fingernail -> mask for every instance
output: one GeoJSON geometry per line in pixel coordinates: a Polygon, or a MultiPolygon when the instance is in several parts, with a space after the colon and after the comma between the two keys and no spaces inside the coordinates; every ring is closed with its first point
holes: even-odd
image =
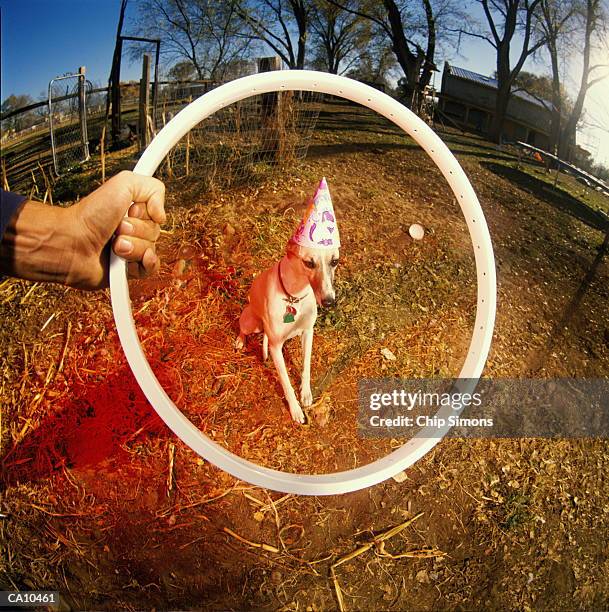
{"type": "Polygon", "coordinates": [[[145,208],[143,208],[141,204],[132,204],[128,213],[130,217],[137,218],[142,218],[144,214],[145,208]]]}
{"type": "Polygon", "coordinates": [[[119,229],[119,233],[131,235],[134,231],[134,226],[129,222],[125,220],[123,220],[120,225],[119,229]]]}
{"type": "Polygon", "coordinates": [[[119,238],[116,243],[115,248],[116,253],[120,255],[127,255],[132,252],[134,246],[132,242],[128,240],[123,238],[119,238]]]}
{"type": "Polygon", "coordinates": [[[158,259],[156,253],[152,253],[149,257],[149,261],[150,265],[155,265],[158,259]]]}

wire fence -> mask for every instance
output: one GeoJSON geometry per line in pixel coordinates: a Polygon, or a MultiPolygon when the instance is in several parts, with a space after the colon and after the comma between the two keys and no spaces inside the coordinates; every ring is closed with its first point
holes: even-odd
{"type": "Polygon", "coordinates": [[[91,83],[87,82],[83,74],[72,74],[52,79],[49,85],[48,104],[50,136],[54,169],[57,176],[62,175],[89,158],[86,114],[87,102],[87,94],[93,90],[91,83]]]}
{"type": "Polygon", "coordinates": [[[4,117],[0,123],[1,144],[0,153],[0,169],[3,188],[19,192],[42,199],[52,198],[52,189],[58,177],[66,173],[87,159],[87,154],[98,150],[106,109],[107,89],[94,87],[88,80],[84,85],[84,96],[85,122],[79,107],[78,75],[72,75],[73,78],[50,81],[49,99],[28,106],[4,117]],[[53,153],[54,147],[56,152],[55,161],[53,153]]]}
{"type": "MultiPolygon", "coordinates": [[[[194,174],[204,190],[225,188],[254,181],[262,175],[293,164],[306,156],[312,133],[319,114],[322,94],[298,91],[256,95],[223,108],[202,121],[185,135],[172,149],[166,157],[157,174],[163,178],[183,178],[194,174]]],[[[215,83],[196,83],[191,85],[181,84],[170,84],[160,91],[157,113],[157,127],[162,127],[182,108],[202,94],[214,87],[215,83]]]]}
{"type": "MultiPolygon", "coordinates": [[[[97,171],[104,162],[102,152],[111,157],[114,149],[120,149],[123,163],[132,168],[140,152],[138,137],[141,130],[141,87],[139,82],[120,83],[120,133],[113,149],[110,140],[110,123],[106,117],[109,93],[106,88],[94,89],[91,83],[79,84],[79,74],[53,79],[49,86],[49,103],[38,103],[2,119],[2,147],[0,158],[3,186],[44,200],[53,200],[53,189],[64,175],[67,181],[74,170],[87,160],[86,170],[97,171]]],[[[322,103],[322,94],[298,91],[257,95],[223,108],[198,124],[173,147],[156,172],[163,180],[196,177],[202,190],[210,190],[244,184],[292,164],[305,157],[322,103]]],[[[191,81],[169,80],[165,77],[157,83],[156,96],[150,95],[149,99],[156,102],[147,108],[147,127],[152,137],[189,103],[221,84],[215,81],[191,81]]]]}

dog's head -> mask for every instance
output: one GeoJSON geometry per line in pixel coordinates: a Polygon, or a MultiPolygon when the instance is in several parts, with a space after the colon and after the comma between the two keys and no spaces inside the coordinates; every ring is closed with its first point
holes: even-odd
{"type": "Polygon", "coordinates": [[[329,307],[335,304],[336,298],[334,287],[334,277],[336,268],[339,262],[339,248],[331,249],[319,249],[301,246],[290,239],[287,246],[287,254],[293,265],[301,268],[302,273],[306,275],[313,290],[317,303],[324,307],[329,307]]]}

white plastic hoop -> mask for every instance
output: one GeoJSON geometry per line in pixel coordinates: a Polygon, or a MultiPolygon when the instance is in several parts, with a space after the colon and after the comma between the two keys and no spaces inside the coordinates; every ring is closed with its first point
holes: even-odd
{"type": "MultiPolygon", "coordinates": [[[[496,278],[492,245],[486,221],[475,193],[459,163],[439,137],[419,118],[396,100],[364,84],[347,78],[320,72],[289,70],[263,73],[235,80],[205,94],[187,106],[164,127],[147,148],[133,171],[151,177],[167,153],[190,129],[215,112],[235,102],[255,95],[278,91],[301,90],[339,96],[368,107],[390,120],[412,137],[427,153],[439,168],[452,189],[464,215],[473,245],[477,272],[477,306],[474,330],[468,352],[459,377],[475,385],[483,370],[492,340],[496,307],[496,278]]],[[[299,475],[265,468],[235,455],[208,438],[186,418],[167,395],[151,369],[140,344],[133,318],[128,287],[126,262],[112,253],[110,264],[110,283],[113,312],[121,344],[134,375],[146,397],[162,419],[181,440],[202,457],[237,478],[259,486],[282,492],[309,495],[332,495],[362,489],[383,481],[410,466],[434,447],[451,427],[445,427],[439,435],[437,428],[425,428],[401,447],[380,460],[352,470],[322,475],[299,475]]],[[[438,418],[446,418],[453,412],[451,406],[446,406],[437,413],[438,418]]]]}

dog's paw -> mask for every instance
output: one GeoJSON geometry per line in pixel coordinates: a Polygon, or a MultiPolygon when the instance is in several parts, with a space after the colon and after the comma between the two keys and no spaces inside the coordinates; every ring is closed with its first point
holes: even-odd
{"type": "Polygon", "coordinates": [[[300,398],[301,404],[305,407],[311,406],[313,402],[313,398],[312,393],[310,387],[301,388],[300,398]]]}
{"type": "Polygon", "coordinates": [[[290,412],[293,420],[298,423],[303,424],[307,421],[300,405],[296,404],[295,406],[290,406],[290,412]]]}
{"type": "Polygon", "coordinates": [[[236,340],[235,341],[234,346],[236,350],[243,350],[245,344],[244,340],[242,336],[238,336],[236,340]]]}

